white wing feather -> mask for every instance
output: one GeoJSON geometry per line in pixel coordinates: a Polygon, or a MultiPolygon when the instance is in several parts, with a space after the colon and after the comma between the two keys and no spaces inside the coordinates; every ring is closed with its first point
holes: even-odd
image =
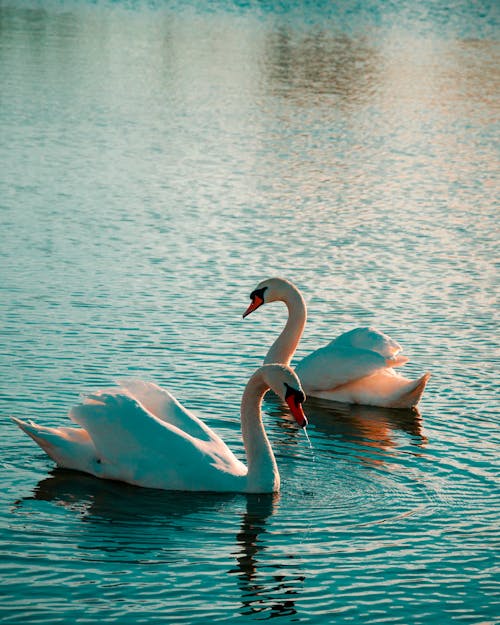
{"type": "Polygon", "coordinates": [[[314,390],[327,390],[336,388],[347,383],[372,374],[376,371],[388,367],[386,359],[377,352],[350,347],[337,347],[333,342],[313,352],[296,365],[296,371],[301,381],[306,394],[314,390]]]}
{"type": "Polygon", "coordinates": [[[241,475],[246,472],[246,468],[236,458],[218,436],[211,432],[210,440],[195,437],[176,426],[159,419],[148,411],[132,397],[118,391],[114,393],[107,392],[89,396],[85,403],[78,405],[70,411],[70,418],[84,428],[89,434],[101,459],[101,477],[123,480],[137,485],[176,490],[217,490],[216,486],[220,485],[221,475],[227,472],[228,483],[235,479],[235,473],[241,475]]]}
{"type": "Polygon", "coordinates": [[[121,387],[133,398],[137,400],[147,411],[163,422],[172,424],[188,434],[203,440],[213,440],[215,438],[222,443],[222,440],[202,421],[189,411],[172,395],[166,390],[153,383],[135,379],[126,379],[118,382],[121,387]]]}
{"type": "Polygon", "coordinates": [[[341,348],[349,348],[349,347],[376,352],[385,358],[395,358],[402,350],[401,346],[387,335],[372,327],[361,327],[342,334],[335,339],[329,344],[341,348]]]}

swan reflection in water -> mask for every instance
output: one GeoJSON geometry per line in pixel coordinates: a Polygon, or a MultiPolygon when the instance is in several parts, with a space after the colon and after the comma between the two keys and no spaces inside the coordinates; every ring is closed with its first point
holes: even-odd
{"type": "MultiPolygon", "coordinates": [[[[259,562],[258,555],[266,549],[263,536],[266,532],[266,522],[277,510],[279,498],[279,493],[265,495],[247,495],[247,507],[243,517],[240,531],[237,535],[239,549],[235,554],[237,562],[237,567],[229,572],[237,575],[242,596],[242,607],[241,614],[245,616],[262,613],[268,618],[280,616],[291,616],[297,613],[295,606],[295,599],[298,594],[297,588],[304,582],[305,577],[301,575],[290,576],[285,573],[290,566],[277,563],[273,564],[274,571],[265,575],[259,573],[258,566],[259,562]]],[[[268,564],[266,570],[272,567],[268,564]]]]}
{"type": "MultiPolygon", "coordinates": [[[[200,554],[198,541],[187,550],[184,543],[186,531],[176,531],[191,529],[199,534],[205,556],[210,549],[220,550],[220,543],[211,545],[206,532],[207,519],[219,514],[226,516],[226,538],[231,529],[228,524],[235,525],[231,517],[231,509],[241,510],[241,504],[246,499],[240,527],[235,536],[235,547],[231,551],[236,565],[228,572],[236,577],[241,597],[240,613],[244,614],[265,613],[268,617],[295,614],[294,598],[298,593],[299,583],[304,581],[304,577],[297,575],[291,577],[286,573],[290,563],[275,562],[263,564],[258,556],[266,551],[265,537],[267,521],[278,511],[279,493],[247,495],[232,493],[196,493],[167,491],[135,487],[125,483],[99,479],[76,471],[54,468],[49,476],[38,483],[31,495],[15,502],[15,509],[20,510],[31,501],[48,501],[79,515],[82,522],[87,524],[88,532],[78,534],[78,549],[85,559],[85,552],[91,551],[93,562],[97,551],[106,559],[143,565],[153,564],[158,565],[176,563],[189,557],[189,552],[200,554]]],[[[193,560],[192,565],[199,566],[201,562],[193,560]]]]}
{"type": "Polygon", "coordinates": [[[196,493],[169,491],[137,487],[120,481],[103,480],[81,472],[55,467],[50,472],[50,476],[40,481],[35,488],[31,497],[25,497],[22,501],[36,500],[52,502],[74,512],[79,512],[84,522],[100,524],[106,522],[111,524],[126,523],[133,525],[145,520],[161,521],[163,527],[188,514],[210,511],[215,512],[226,503],[237,496],[233,493],[219,493],[215,496],[209,493],[196,493]]]}
{"type": "MultiPolygon", "coordinates": [[[[372,450],[378,453],[377,458],[361,454],[360,459],[364,462],[378,464],[383,461],[383,455],[396,452],[403,434],[409,440],[409,444],[418,448],[424,448],[428,441],[424,433],[422,416],[418,409],[396,409],[335,402],[308,396],[304,405],[311,428],[310,432],[319,434],[317,441],[324,448],[326,443],[331,442],[350,443],[367,451],[372,450]]],[[[302,439],[298,436],[290,417],[283,418],[287,413],[286,408],[277,396],[269,392],[265,397],[267,414],[276,418],[276,425],[287,434],[282,443],[286,445],[297,445],[302,439]]],[[[339,451],[334,447],[332,453],[339,451]]]]}
{"type": "Polygon", "coordinates": [[[100,552],[101,557],[109,560],[159,564],[177,562],[186,550],[186,546],[177,530],[201,529],[205,519],[216,515],[229,503],[239,496],[234,493],[196,493],[168,491],[136,487],[122,482],[99,479],[80,472],[58,468],[53,468],[50,476],[40,481],[35,488],[31,497],[26,497],[15,503],[18,510],[31,500],[48,501],[79,515],[82,522],[86,524],[88,530],[79,533],[76,547],[84,560],[87,552],[100,552]]]}

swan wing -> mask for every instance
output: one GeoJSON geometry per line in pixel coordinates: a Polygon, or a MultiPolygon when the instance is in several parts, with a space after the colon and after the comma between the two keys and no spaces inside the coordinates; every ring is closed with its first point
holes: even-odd
{"type": "Polygon", "coordinates": [[[202,421],[184,407],[171,393],[164,389],[153,383],[135,379],[126,379],[118,382],[122,389],[131,397],[137,401],[150,413],[160,420],[175,426],[188,434],[199,439],[208,441],[216,439],[220,440],[218,436],[202,421]]]}
{"type": "Polygon", "coordinates": [[[120,391],[112,392],[107,391],[88,396],[84,402],[70,410],[70,418],[86,430],[92,439],[99,457],[100,477],[116,479],[143,486],[176,490],[222,490],[229,478],[247,471],[217,435],[210,440],[196,438],[172,424],[159,419],[132,397],[120,391]]]}
{"type": "Polygon", "coordinates": [[[372,327],[361,327],[342,334],[333,340],[331,344],[339,348],[355,348],[375,352],[387,359],[392,359],[396,362],[392,366],[399,364],[404,364],[408,359],[402,357],[397,358],[402,350],[401,346],[393,339],[384,333],[372,327]]]}
{"type": "Polygon", "coordinates": [[[388,367],[387,359],[377,352],[353,347],[338,347],[334,341],[324,347],[313,352],[298,363],[296,370],[306,393],[316,390],[330,390],[352,381],[371,375],[376,371],[388,367]]]}

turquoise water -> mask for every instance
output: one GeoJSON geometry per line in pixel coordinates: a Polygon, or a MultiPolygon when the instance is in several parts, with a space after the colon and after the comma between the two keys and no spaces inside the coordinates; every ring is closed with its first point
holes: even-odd
{"type": "Polygon", "coordinates": [[[0,389],[2,490],[0,496],[0,611],[2,623],[36,624],[251,622],[276,618],[279,623],[426,624],[499,623],[498,527],[498,281],[495,264],[498,244],[498,6],[493,2],[372,2],[294,2],[0,2],[0,389]],[[8,414],[60,426],[81,393],[109,385],[119,377],[140,376],[165,386],[220,434],[239,457],[244,458],[238,417],[242,388],[286,320],[283,305],[268,306],[244,321],[240,317],[257,282],[275,273],[291,279],[303,290],[310,316],[297,358],[357,325],[375,324],[405,346],[407,376],[433,373],[417,413],[307,401],[310,443],[275,397],[265,399],[264,418],[282,476],[280,496],[189,494],[144,490],[55,469],[51,460],[8,420],[8,414]]]}

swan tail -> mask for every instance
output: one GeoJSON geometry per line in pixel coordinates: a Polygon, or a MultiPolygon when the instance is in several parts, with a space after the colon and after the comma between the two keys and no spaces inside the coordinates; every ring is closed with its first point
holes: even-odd
{"type": "Polygon", "coordinates": [[[55,437],[51,428],[40,426],[32,421],[26,422],[14,417],[11,417],[12,421],[23,431],[35,441],[49,456],[55,460],[53,453],[53,443],[50,439],[55,437]]]}
{"type": "Polygon", "coordinates": [[[11,416],[12,421],[38,444],[47,454],[53,460],[61,467],[91,472],[90,468],[97,460],[96,450],[86,430],[74,428],[53,428],[39,425],[31,421],[27,422],[11,416]]]}
{"type": "Polygon", "coordinates": [[[425,374],[407,386],[403,388],[401,392],[391,401],[391,407],[398,408],[413,408],[417,406],[422,396],[428,381],[431,376],[430,372],[425,374]]]}

